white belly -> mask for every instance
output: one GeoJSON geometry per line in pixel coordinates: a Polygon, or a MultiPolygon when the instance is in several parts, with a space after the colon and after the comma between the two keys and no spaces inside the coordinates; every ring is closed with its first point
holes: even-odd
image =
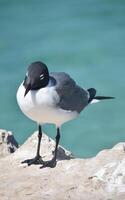
{"type": "Polygon", "coordinates": [[[28,92],[28,93],[24,98],[25,89],[23,85],[24,84],[21,84],[17,92],[17,101],[22,111],[26,116],[34,121],[36,121],[38,124],[51,123],[55,124],[58,127],[62,125],[64,123],[77,117],[78,115],[78,113],[74,111],[67,111],[60,108],[55,105],[57,105],[59,101],[59,97],[57,93],[54,89],[54,87],[49,87],[43,88],[37,91],[33,90],[28,92]]]}

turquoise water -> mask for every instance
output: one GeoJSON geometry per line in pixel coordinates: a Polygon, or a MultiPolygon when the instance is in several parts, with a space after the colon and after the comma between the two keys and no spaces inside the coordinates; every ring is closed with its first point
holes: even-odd
{"type": "MultiPolygon", "coordinates": [[[[73,152],[76,156],[83,157],[93,156],[102,149],[111,147],[118,142],[125,141],[125,75],[125,0],[66,0],[68,1],[55,0],[51,1],[47,0],[17,0],[0,0],[0,87],[0,127],[6,129],[13,131],[17,140],[22,144],[31,133],[37,128],[35,123],[26,118],[20,111],[16,102],[16,91],[25,74],[26,68],[31,62],[38,60],[44,61],[48,66],[50,71],[64,71],[70,74],[79,84],[85,88],[94,87],[97,89],[99,95],[108,95],[115,96],[116,99],[89,106],[82,112],[79,118],[63,125],[62,132],[61,144],[73,152]]],[[[51,125],[44,126],[44,131],[53,138],[55,137],[55,127],[51,125]]]]}

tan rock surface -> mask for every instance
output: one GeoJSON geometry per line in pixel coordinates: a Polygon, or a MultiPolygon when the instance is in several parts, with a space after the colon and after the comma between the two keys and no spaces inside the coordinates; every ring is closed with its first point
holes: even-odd
{"type": "MultiPolygon", "coordinates": [[[[99,153],[96,157],[89,159],[68,159],[73,156],[71,156],[70,152],[65,152],[60,146],[58,157],[59,160],[55,168],[48,168],[40,169],[40,165],[33,165],[28,167],[26,164],[21,164],[21,160],[22,161],[28,158],[31,158],[35,155],[37,142],[37,133],[34,133],[16,152],[12,154],[0,159],[0,200],[125,200],[125,153],[123,149],[123,143],[119,144],[110,150],[105,150],[99,153]]],[[[49,138],[45,135],[43,135],[41,153],[43,155],[43,159],[47,160],[51,158],[51,153],[54,148],[55,142],[49,138]]]]}
{"type": "Polygon", "coordinates": [[[0,158],[5,157],[16,151],[19,146],[13,135],[11,131],[7,131],[3,129],[0,129],[0,158]]]}

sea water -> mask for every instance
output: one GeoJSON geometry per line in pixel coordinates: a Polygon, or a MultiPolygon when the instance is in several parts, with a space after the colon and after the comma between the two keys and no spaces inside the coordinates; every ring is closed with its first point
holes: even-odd
{"type": "MultiPolygon", "coordinates": [[[[69,0],[65,1],[57,0],[26,0],[0,0],[0,128],[13,131],[14,135],[21,145],[37,128],[36,124],[28,119],[21,112],[16,101],[16,92],[25,75],[26,69],[29,64],[34,61],[40,60],[46,63],[50,71],[64,71],[70,74],[81,87],[88,88],[93,87],[97,89],[97,95],[115,96],[116,100],[109,100],[88,106],[77,119],[63,125],[61,131],[61,145],[73,152],[75,156],[84,157],[90,157],[95,155],[101,150],[105,148],[110,148],[117,143],[125,140],[125,0],[69,0]]],[[[54,125],[46,125],[42,128],[48,135],[54,138],[56,134],[56,130],[54,125]]]]}

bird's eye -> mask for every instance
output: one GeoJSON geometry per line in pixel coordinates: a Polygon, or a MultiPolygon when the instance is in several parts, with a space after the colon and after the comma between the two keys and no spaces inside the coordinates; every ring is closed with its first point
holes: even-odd
{"type": "Polygon", "coordinates": [[[42,73],[40,76],[40,80],[43,80],[44,79],[44,75],[42,73]]]}

